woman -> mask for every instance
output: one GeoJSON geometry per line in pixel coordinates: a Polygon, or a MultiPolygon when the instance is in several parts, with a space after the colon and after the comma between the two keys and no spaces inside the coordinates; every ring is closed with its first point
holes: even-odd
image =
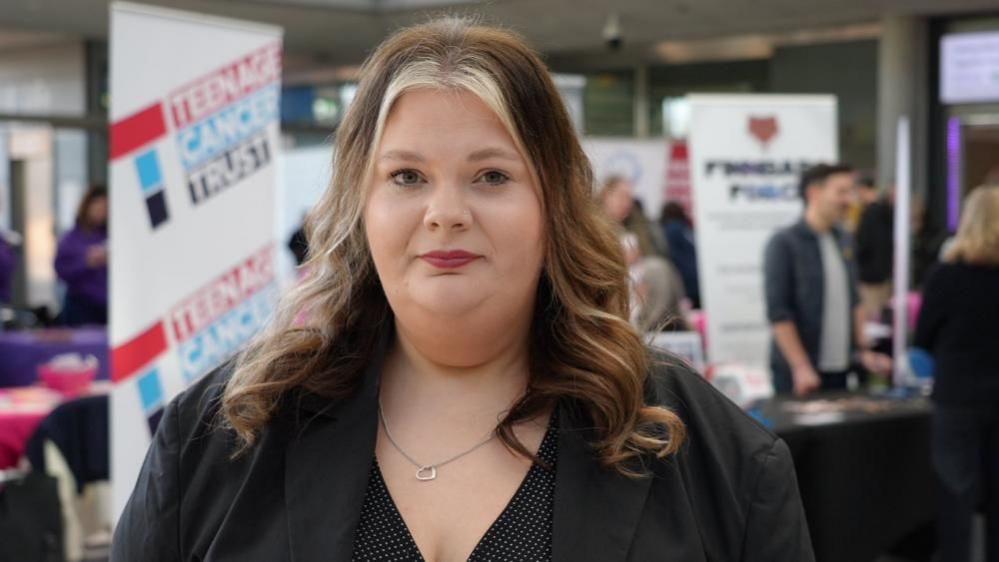
{"type": "Polygon", "coordinates": [[[11,302],[11,288],[13,275],[16,270],[17,262],[14,250],[15,245],[10,241],[16,241],[15,234],[4,230],[0,227],[0,307],[11,302]]]}
{"type": "Polygon", "coordinates": [[[626,272],[617,239],[590,198],[591,173],[559,95],[539,58],[516,35],[456,19],[445,19],[401,31],[382,44],[364,65],[357,94],[338,132],[334,178],[309,219],[311,276],[286,300],[269,331],[236,360],[192,387],[168,406],[115,537],[112,560],[575,560],[807,560],[812,558],[788,447],[727,402],[696,374],[652,357],[626,319],[628,303],[626,272]]]}
{"type": "Polygon", "coordinates": [[[641,210],[635,203],[631,183],[619,176],[611,176],[605,180],[597,193],[597,198],[606,217],[612,222],[620,240],[632,285],[630,321],[642,332],[652,332],[664,329],[687,329],[680,305],[685,297],[683,283],[676,270],[657,250],[652,241],[653,230],[641,210]]]}
{"type": "Polygon", "coordinates": [[[923,302],[917,325],[914,345],[931,353],[935,360],[933,439],[934,466],[940,481],[938,533],[941,560],[960,562],[970,560],[972,518],[978,506],[983,506],[986,516],[987,560],[999,561],[999,344],[999,185],[975,189],[965,201],[958,231],[943,263],[929,274],[924,287],[923,302]]]}
{"type": "Polygon", "coordinates": [[[665,240],[650,224],[642,209],[639,201],[634,198],[634,190],[631,182],[622,176],[612,175],[606,178],[598,192],[598,198],[607,215],[624,230],[631,233],[637,238],[640,251],[642,256],[665,256],[669,251],[665,240]]]}
{"type": "Polygon", "coordinates": [[[670,201],[663,206],[660,216],[660,225],[670,250],[670,258],[681,276],[686,294],[694,308],[701,308],[700,298],[696,248],[694,233],[691,220],[686,211],[680,204],[674,201],[670,201]]]}
{"type": "Polygon", "coordinates": [[[55,271],[66,285],[66,294],[61,315],[62,323],[69,326],[92,325],[103,325],[107,323],[108,289],[107,262],[108,258],[107,241],[108,199],[106,189],[102,186],[94,186],[84,195],[78,208],[75,227],[60,240],[55,261],[55,271]]]}

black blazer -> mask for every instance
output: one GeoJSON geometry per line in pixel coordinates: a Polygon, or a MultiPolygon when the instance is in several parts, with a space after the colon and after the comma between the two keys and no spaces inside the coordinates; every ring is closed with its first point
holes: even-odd
{"type": "MultiPolygon", "coordinates": [[[[213,428],[218,399],[229,369],[223,366],[181,394],[167,406],[132,495],[117,525],[111,556],[112,562],[210,561],[324,562],[349,560],[374,453],[377,425],[377,383],[384,352],[380,352],[368,369],[361,387],[351,398],[334,403],[311,394],[282,409],[263,432],[257,446],[237,460],[230,460],[234,440],[230,433],[213,428]]],[[[634,480],[599,467],[587,447],[581,422],[569,403],[558,407],[560,418],[553,532],[553,560],[572,562],[723,561],[798,562],[814,560],[790,454],[786,444],[752,420],[695,373],[683,367],[657,367],[651,377],[646,400],[673,408],[687,424],[689,438],[679,455],[649,464],[653,476],[634,480]]]]}

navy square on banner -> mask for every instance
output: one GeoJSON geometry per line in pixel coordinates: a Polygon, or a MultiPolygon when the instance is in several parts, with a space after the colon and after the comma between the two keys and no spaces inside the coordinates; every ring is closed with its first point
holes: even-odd
{"type": "Polygon", "coordinates": [[[146,203],[149,214],[152,228],[155,228],[168,219],[168,214],[166,206],[165,195],[164,191],[160,190],[147,198],[146,203]]]}

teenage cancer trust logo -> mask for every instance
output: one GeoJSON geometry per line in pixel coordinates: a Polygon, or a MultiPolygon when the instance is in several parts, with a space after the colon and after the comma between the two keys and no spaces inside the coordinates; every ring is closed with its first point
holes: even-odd
{"type": "MultiPolygon", "coordinates": [[[[268,129],[278,121],[280,93],[281,51],[279,43],[273,43],[251,52],[170,92],[166,98],[111,124],[110,158],[112,162],[127,157],[131,157],[152,230],[168,222],[170,216],[164,170],[173,178],[178,167],[186,184],[190,205],[198,207],[219,194],[238,185],[273,162],[268,129]],[[161,157],[173,151],[157,151],[163,138],[175,141],[180,161],[161,157]]],[[[182,199],[177,190],[173,196],[182,199]]]]}
{"type": "Polygon", "coordinates": [[[167,206],[162,172],[156,150],[150,149],[137,156],[134,161],[142,193],[145,200],[151,227],[155,229],[165,222],[169,217],[167,206]]]}
{"type": "Polygon", "coordinates": [[[155,229],[165,223],[169,217],[162,168],[160,159],[154,147],[158,141],[166,135],[167,129],[161,105],[157,103],[113,123],[110,130],[110,140],[109,155],[112,163],[126,158],[131,159],[133,178],[137,179],[147,208],[151,228],[155,229]]]}

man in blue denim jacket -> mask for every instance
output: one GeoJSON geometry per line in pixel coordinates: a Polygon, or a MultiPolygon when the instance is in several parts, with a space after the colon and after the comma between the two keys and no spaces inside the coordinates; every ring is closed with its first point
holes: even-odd
{"type": "Polygon", "coordinates": [[[766,245],[764,269],[767,316],[773,331],[770,354],[774,388],[777,393],[803,395],[819,389],[845,389],[854,357],[858,357],[865,368],[874,371],[884,371],[887,358],[867,350],[863,334],[864,317],[858,299],[856,270],[850,237],[840,226],[853,199],[854,173],[850,166],[819,164],[802,174],[800,192],[806,206],[801,220],[776,232],[766,245]]]}

